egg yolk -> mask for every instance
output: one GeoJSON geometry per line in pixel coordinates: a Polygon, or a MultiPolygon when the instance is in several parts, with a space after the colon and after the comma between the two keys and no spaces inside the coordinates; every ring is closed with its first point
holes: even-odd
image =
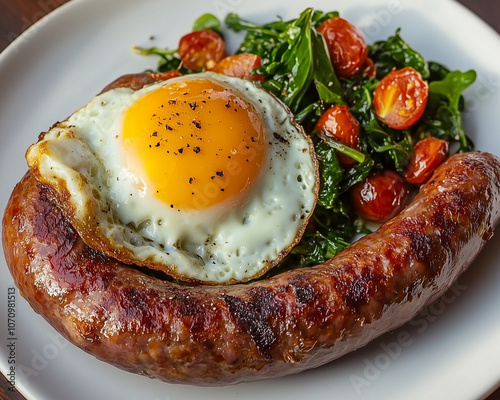
{"type": "Polygon", "coordinates": [[[148,190],[154,191],[154,195],[173,209],[203,209],[229,200],[239,201],[255,181],[265,156],[265,135],[261,116],[252,104],[234,90],[207,78],[189,78],[168,83],[138,99],[126,112],[123,127],[123,145],[128,166],[135,176],[147,184],[148,190]]]}

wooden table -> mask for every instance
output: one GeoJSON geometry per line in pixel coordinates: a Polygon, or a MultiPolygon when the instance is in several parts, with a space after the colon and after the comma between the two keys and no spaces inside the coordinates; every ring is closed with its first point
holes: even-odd
{"type": "MultiPolygon", "coordinates": [[[[19,34],[52,10],[68,1],[69,0],[0,0],[0,52],[16,38],[19,34]]],[[[459,2],[464,4],[477,14],[500,33],[500,2],[496,0],[459,0],[459,2]]],[[[8,382],[2,374],[0,377],[0,400],[25,400],[25,398],[18,393],[7,392],[8,382]]],[[[486,399],[488,400],[500,400],[500,388],[486,399]]]]}

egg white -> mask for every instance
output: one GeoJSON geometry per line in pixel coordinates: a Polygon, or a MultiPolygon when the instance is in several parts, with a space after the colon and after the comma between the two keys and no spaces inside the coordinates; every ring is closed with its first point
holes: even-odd
{"type": "Polygon", "coordinates": [[[237,92],[255,106],[264,122],[267,147],[266,157],[260,172],[247,197],[236,205],[221,204],[198,210],[177,210],[162,202],[148,191],[147,185],[129,170],[121,146],[122,125],[125,112],[140,97],[172,81],[159,82],[135,91],[128,88],[116,88],[97,96],[66,120],[53,126],[26,154],[28,164],[39,180],[53,187],[62,208],[86,243],[120,260],[162,270],[182,280],[224,284],[249,280],[262,274],[279,261],[299,239],[316,203],[318,187],[317,164],[310,141],[294,122],[288,109],[273,96],[246,80],[210,73],[206,73],[173,79],[208,78],[237,92]]]}

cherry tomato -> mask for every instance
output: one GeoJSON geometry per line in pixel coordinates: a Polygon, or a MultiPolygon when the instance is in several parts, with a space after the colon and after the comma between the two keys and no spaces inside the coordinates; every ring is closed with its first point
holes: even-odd
{"type": "Polygon", "coordinates": [[[204,69],[211,70],[224,57],[225,46],[223,41],[219,34],[209,29],[195,31],[183,36],[180,40],[178,50],[179,55],[184,65],[191,70],[197,71],[204,69]]]}
{"type": "Polygon", "coordinates": [[[362,68],[363,77],[365,78],[369,78],[374,79],[376,76],[377,69],[372,59],[368,57],[365,62],[362,68]]]}
{"type": "Polygon", "coordinates": [[[226,57],[219,61],[212,71],[229,76],[253,80],[263,81],[263,77],[260,75],[254,75],[252,70],[254,70],[262,65],[261,58],[260,56],[248,53],[244,53],[226,57]]]}
{"type": "Polygon", "coordinates": [[[154,79],[159,80],[166,80],[183,75],[177,70],[169,70],[171,71],[161,72],[157,72],[151,73],[151,75],[154,79]]]}
{"type": "Polygon", "coordinates": [[[351,189],[350,194],[352,205],[359,216],[368,221],[381,223],[387,221],[395,216],[405,207],[409,191],[406,183],[402,177],[395,172],[390,170],[372,172],[364,181],[354,185],[351,189]]]}
{"type": "Polygon", "coordinates": [[[373,101],[373,105],[378,118],[392,128],[401,130],[408,128],[418,121],[424,112],[427,103],[428,93],[428,84],[422,78],[419,72],[409,66],[399,70],[393,70],[382,79],[374,90],[373,101]]]}
{"type": "Polygon", "coordinates": [[[339,17],[336,17],[325,20],[318,29],[324,38],[327,45],[331,61],[336,73],[340,77],[348,78],[357,74],[361,69],[368,55],[368,47],[365,39],[361,31],[349,22],[339,17]]]}
{"type": "Polygon", "coordinates": [[[432,137],[428,137],[416,143],[413,153],[404,175],[407,182],[416,185],[420,185],[428,181],[436,168],[445,161],[448,156],[448,151],[449,145],[447,141],[432,137]]]}
{"type": "MultiPolygon", "coordinates": [[[[325,135],[336,139],[354,149],[359,150],[359,123],[352,114],[347,106],[343,105],[335,105],[324,112],[320,117],[314,129],[321,132],[325,135]]],[[[346,155],[337,152],[337,155],[340,165],[345,168],[349,168],[356,164],[356,161],[346,155]]]]}

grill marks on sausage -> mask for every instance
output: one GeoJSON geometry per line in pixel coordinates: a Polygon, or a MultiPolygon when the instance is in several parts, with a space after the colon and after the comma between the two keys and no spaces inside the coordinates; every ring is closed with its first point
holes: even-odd
{"type": "Polygon", "coordinates": [[[359,267],[354,263],[350,263],[346,261],[341,268],[334,270],[331,277],[333,285],[339,296],[343,299],[344,303],[349,309],[350,314],[354,315],[360,312],[360,309],[370,301],[375,295],[381,282],[385,279],[383,274],[377,272],[377,264],[364,267],[359,267]]]}
{"type": "Polygon", "coordinates": [[[105,300],[110,303],[107,308],[111,310],[116,310],[117,323],[121,326],[128,325],[127,329],[145,332],[152,332],[156,329],[161,328],[161,319],[155,318],[158,308],[157,304],[151,302],[149,291],[145,288],[125,287],[115,293],[109,298],[105,300]]]}
{"type": "Polygon", "coordinates": [[[211,328],[214,321],[213,317],[214,313],[206,308],[208,304],[205,303],[198,298],[189,294],[189,290],[182,290],[176,291],[175,289],[175,296],[173,297],[174,303],[169,303],[169,305],[174,307],[176,317],[183,321],[184,325],[188,327],[190,333],[195,337],[201,336],[207,332],[212,330],[211,328]]]}
{"type": "Polygon", "coordinates": [[[236,323],[244,332],[250,335],[260,353],[264,355],[268,358],[271,358],[270,351],[277,338],[270,321],[271,318],[279,314],[281,306],[275,299],[272,292],[268,288],[252,288],[250,295],[250,299],[246,301],[240,298],[224,294],[222,298],[227,303],[229,312],[233,316],[236,323]]]}
{"type": "Polygon", "coordinates": [[[472,231],[477,231],[483,222],[481,218],[483,211],[488,205],[479,203],[475,208],[468,205],[477,203],[477,199],[474,198],[477,192],[480,192],[485,183],[477,181],[471,178],[469,171],[475,171],[477,176],[485,177],[498,174],[474,157],[470,157],[462,159],[461,163],[456,165],[452,179],[456,182],[456,186],[440,196],[436,196],[434,201],[440,211],[435,213],[430,219],[430,223],[440,230],[441,244],[449,251],[454,251],[454,243],[458,242],[457,235],[461,235],[466,226],[473,226],[472,231]],[[466,191],[461,187],[465,184],[470,187],[466,191]],[[473,190],[475,186],[478,190],[473,190]]]}
{"type": "Polygon", "coordinates": [[[225,294],[221,297],[227,305],[229,311],[239,329],[250,336],[260,354],[267,358],[272,358],[271,354],[279,342],[278,338],[283,335],[283,327],[276,321],[286,321],[290,325],[312,323],[323,317],[318,307],[322,305],[321,297],[322,293],[309,282],[306,276],[298,275],[293,277],[288,284],[272,289],[264,287],[254,287],[249,291],[250,297],[245,300],[241,298],[225,294]],[[306,307],[315,311],[303,315],[300,310],[306,307]],[[299,320],[301,314],[303,318],[299,320]]]}
{"type": "MultiPolygon", "coordinates": [[[[428,229],[427,224],[421,218],[409,218],[401,221],[397,226],[394,232],[394,236],[410,241],[411,256],[421,263],[432,264],[433,252],[433,245],[431,237],[425,230],[428,229]]],[[[393,265],[397,265],[397,263],[392,263],[393,265]]]]}
{"type": "Polygon", "coordinates": [[[292,287],[296,297],[297,302],[300,306],[300,304],[305,305],[312,301],[314,301],[317,296],[317,293],[311,283],[303,281],[302,275],[295,276],[290,284],[291,288],[292,287]]]}
{"type": "Polygon", "coordinates": [[[459,190],[455,190],[450,193],[449,199],[438,199],[440,212],[436,213],[432,216],[431,223],[439,229],[441,233],[441,243],[447,250],[451,251],[453,248],[453,243],[458,230],[462,229],[462,223],[458,219],[458,215],[469,225],[475,225],[479,222],[476,217],[468,212],[468,208],[466,203],[470,200],[465,198],[463,192],[459,190]]]}

